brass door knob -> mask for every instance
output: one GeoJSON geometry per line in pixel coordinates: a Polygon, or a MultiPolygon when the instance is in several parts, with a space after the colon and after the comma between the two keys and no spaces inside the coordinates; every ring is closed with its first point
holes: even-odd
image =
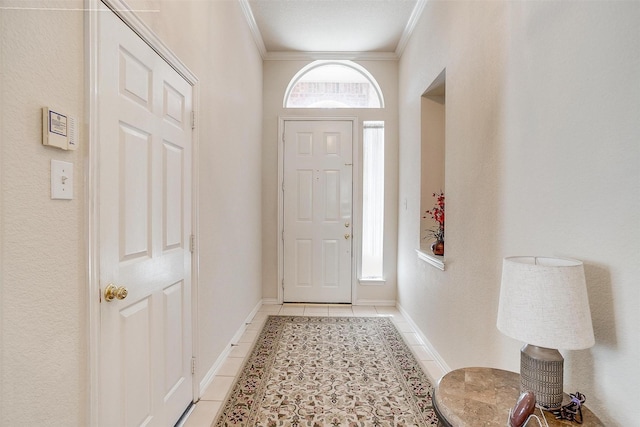
{"type": "Polygon", "coordinates": [[[349,233],[348,233],[344,235],[344,238],[348,240],[351,236],[350,235],[349,233]]]}
{"type": "Polygon", "coordinates": [[[122,286],[118,287],[110,283],[104,290],[104,297],[107,302],[109,302],[115,299],[122,300],[126,298],[128,294],[128,289],[122,286]]]}

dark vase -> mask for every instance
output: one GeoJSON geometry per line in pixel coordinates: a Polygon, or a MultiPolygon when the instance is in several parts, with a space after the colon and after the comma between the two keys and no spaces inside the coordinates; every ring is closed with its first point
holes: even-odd
{"type": "Polygon", "coordinates": [[[431,248],[434,255],[444,255],[444,241],[438,240],[431,245],[431,248]]]}

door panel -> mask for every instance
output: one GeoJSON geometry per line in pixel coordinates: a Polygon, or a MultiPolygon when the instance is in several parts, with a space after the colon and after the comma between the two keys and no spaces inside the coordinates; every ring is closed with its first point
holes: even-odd
{"type": "Polygon", "coordinates": [[[168,250],[175,249],[183,247],[183,214],[184,210],[182,194],[183,194],[184,156],[183,149],[165,141],[163,145],[163,169],[165,172],[163,183],[163,198],[164,202],[163,211],[163,236],[164,240],[163,249],[168,250]]]}
{"type": "Polygon", "coordinates": [[[153,386],[151,380],[153,374],[151,365],[147,362],[150,358],[150,332],[151,314],[149,308],[149,300],[145,298],[120,311],[120,318],[118,323],[122,326],[123,334],[120,344],[124,358],[123,369],[123,389],[125,393],[122,400],[124,407],[124,418],[126,425],[143,425],[152,418],[152,401],[149,391],[153,386]]]}
{"type": "Polygon", "coordinates": [[[352,121],[285,121],[284,161],[284,262],[284,302],[351,302],[351,272],[352,266],[351,251],[352,179],[352,121]]]}
{"type": "Polygon", "coordinates": [[[99,419],[103,426],[173,426],[192,400],[191,255],[187,242],[191,233],[191,129],[189,118],[192,107],[192,87],[142,40],[112,13],[104,10],[99,13],[98,98],[99,218],[100,283],[103,291],[109,283],[128,288],[125,299],[108,301],[103,297],[100,306],[99,392],[100,396],[99,419]]]}
{"type": "Polygon", "coordinates": [[[331,287],[336,288],[339,286],[339,279],[338,274],[340,267],[340,255],[339,251],[340,241],[336,240],[324,240],[322,243],[322,256],[323,278],[322,283],[325,288],[331,287]]]}
{"type": "Polygon", "coordinates": [[[313,219],[313,195],[314,191],[313,186],[313,170],[297,170],[297,202],[298,208],[296,218],[298,223],[308,222],[309,224],[313,219]]]}
{"type": "Polygon", "coordinates": [[[120,188],[119,193],[121,198],[120,203],[120,252],[122,261],[150,255],[149,238],[150,217],[151,215],[149,202],[151,194],[149,178],[150,162],[151,134],[142,130],[121,122],[120,127],[120,177],[118,184],[120,188]]]}
{"type": "Polygon", "coordinates": [[[294,243],[296,247],[294,263],[296,269],[295,282],[297,287],[311,287],[312,283],[312,268],[313,264],[312,260],[313,252],[312,248],[314,243],[309,239],[296,239],[294,243]]]}

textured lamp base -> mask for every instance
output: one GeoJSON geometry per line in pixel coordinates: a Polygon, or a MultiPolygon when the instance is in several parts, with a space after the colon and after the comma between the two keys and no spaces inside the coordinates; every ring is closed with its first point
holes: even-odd
{"type": "Polygon", "coordinates": [[[537,404],[547,409],[553,409],[562,407],[563,389],[563,364],[564,360],[561,354],[555,349],[551,349],[529,345],[525,345],[521,350],[521,392],[532,391],[535,395],[537,404]]]}

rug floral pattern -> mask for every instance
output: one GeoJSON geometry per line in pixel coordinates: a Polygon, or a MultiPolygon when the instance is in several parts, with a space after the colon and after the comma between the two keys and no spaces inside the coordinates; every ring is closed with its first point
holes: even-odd
{"type": "Polygon", "coordinates": [[[432,386],[398,331],[388,317],[337,317],[270,316],[265,325],[214,426],[316,427],[327,426],[436,426],[437,420],[432,404],[432,386]]]}

